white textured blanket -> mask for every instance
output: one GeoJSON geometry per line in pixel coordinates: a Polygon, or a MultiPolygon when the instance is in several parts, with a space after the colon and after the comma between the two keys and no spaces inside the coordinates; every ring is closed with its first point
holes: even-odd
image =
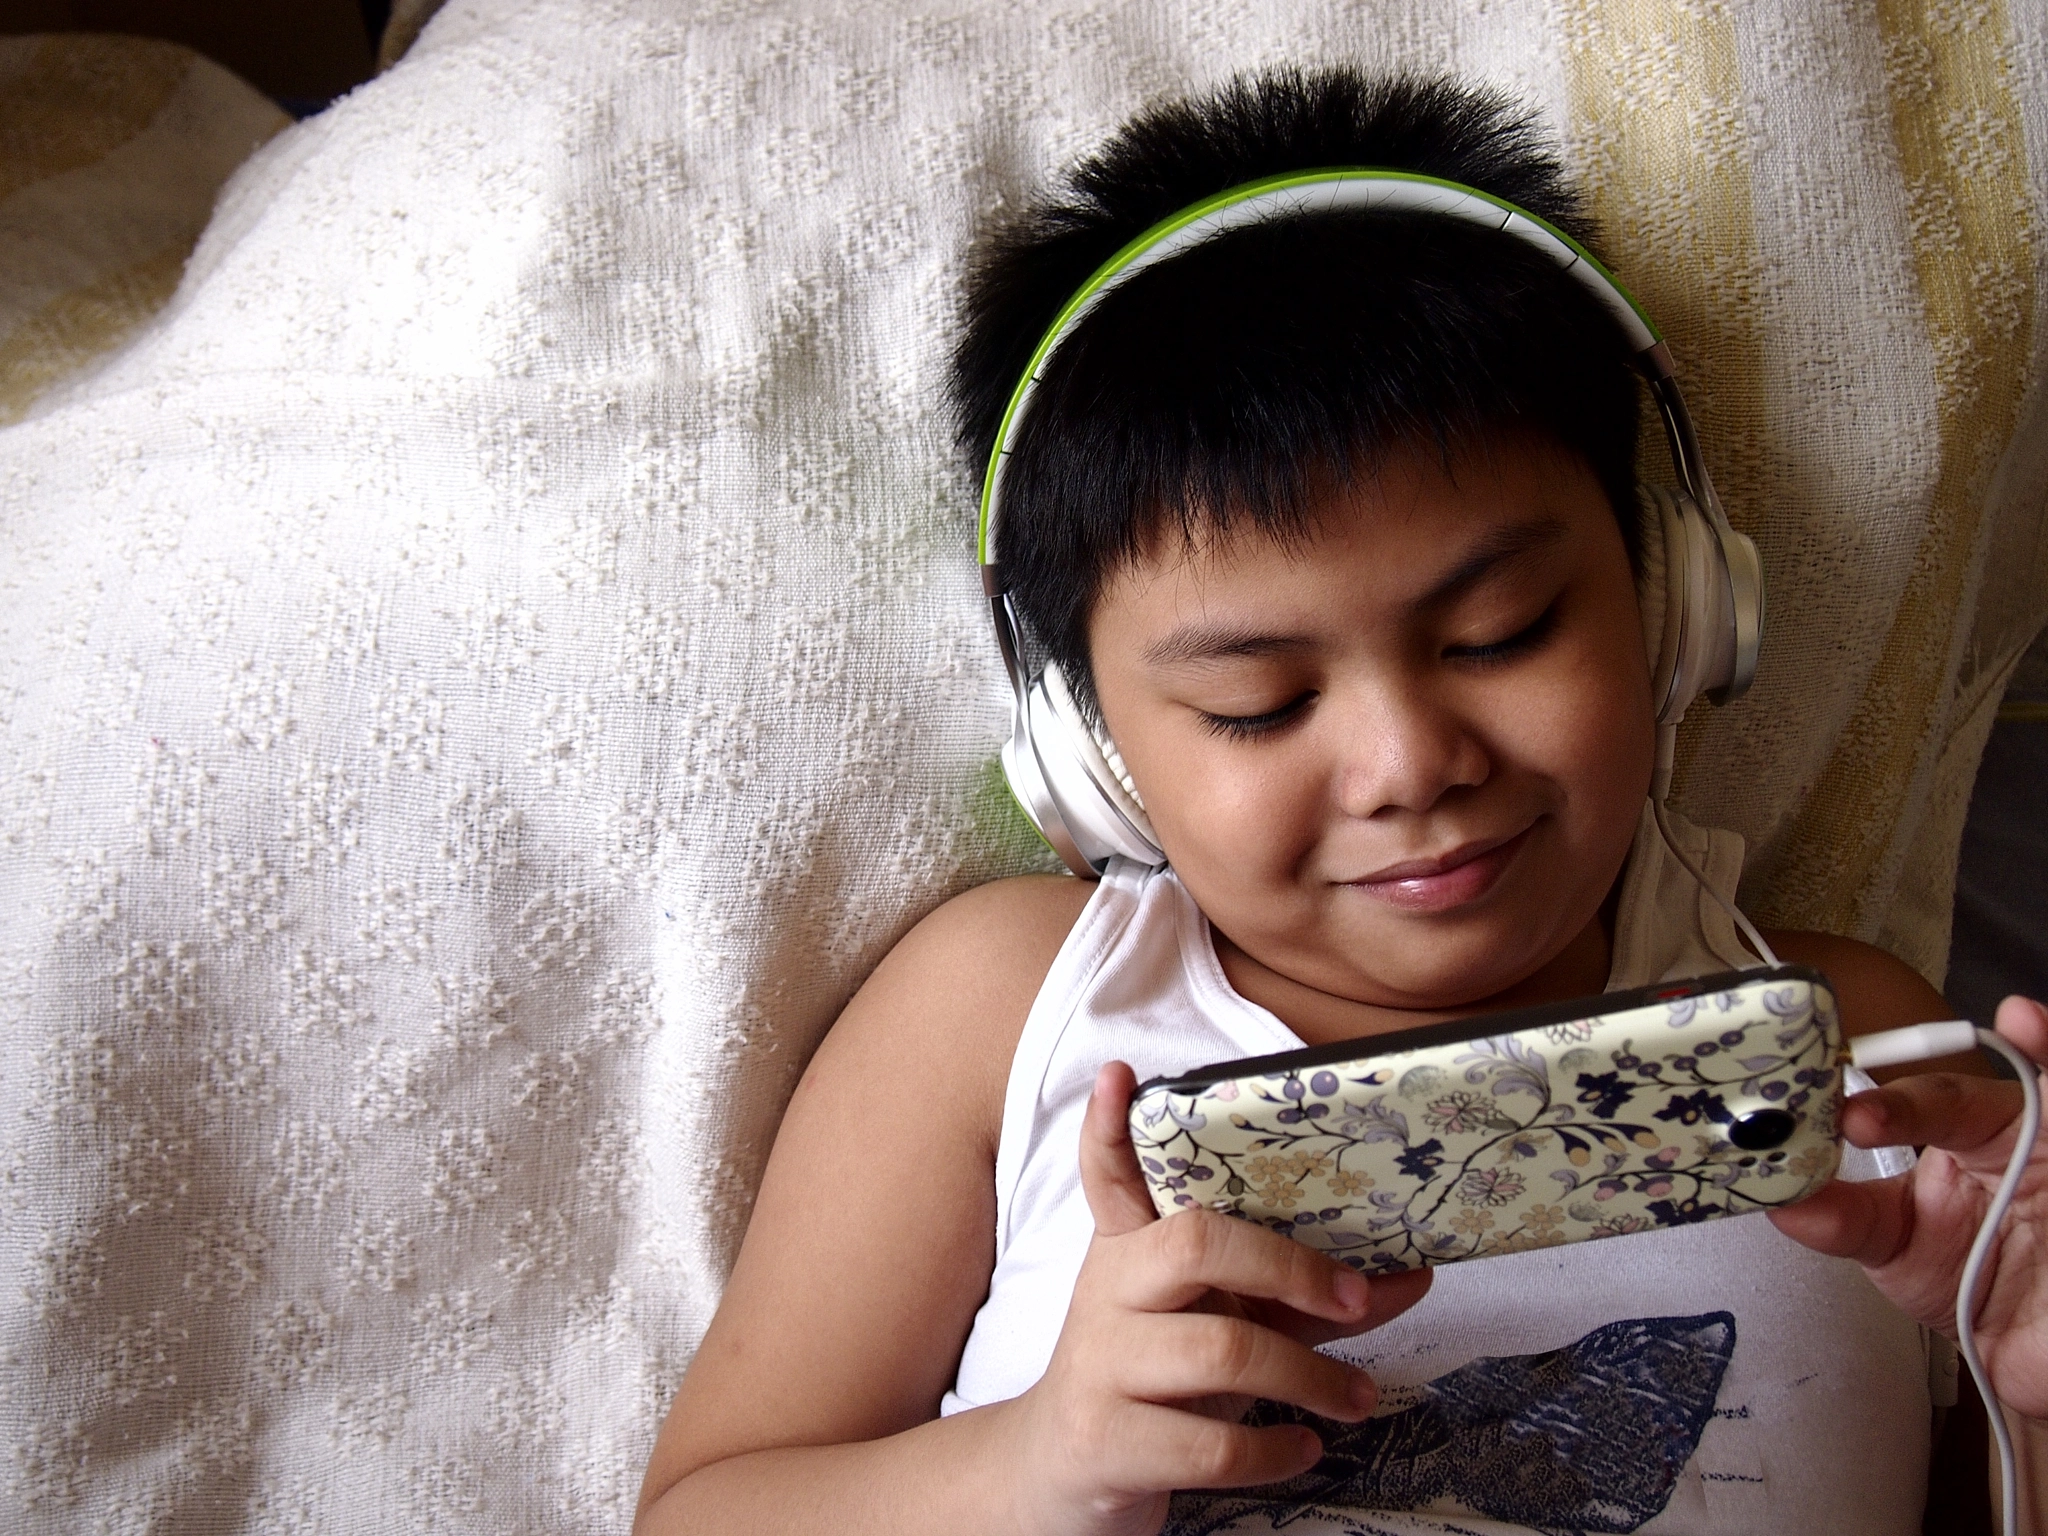
{"type": "Polygon", "coordinates": [[[1005,712],[969,556],[971,488],[938,401],[965,240],[1141,102],[1262,62],[1359,56],[1457,68],[1521,90],[1549,113],[1593,187],[1622,269],[1673,335],[1731,511],[1763,542],[1774,604],[1762,678],[1751,700],[1694,728],[1681,785],[1690,814],[1740,827],[1759,850],[1752,895],[1770,916],[1880,936],[1938,974],[1960,808],[2004,673],[2044,617],[2041,224],[2048,207],[2048,20],[2039,6],[1575,0],[1544,8],[1429,0],[1132,0],[1071,8],[458,0],[393,72],[265,148],[231,186],[171,307],[128,352],[0,435],[0,1526],[33,1531],[623,1530],[657,1418],[711,1310],[793,1076],[862,972],[918,914],[959,887],[1037,859],[989,767],[1005,712]]]}

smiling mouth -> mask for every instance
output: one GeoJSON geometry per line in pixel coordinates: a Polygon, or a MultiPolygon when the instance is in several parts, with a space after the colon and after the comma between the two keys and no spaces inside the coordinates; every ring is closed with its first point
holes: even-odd
{"type": "Polygon", "coordinates": [[[1491,890],[1524,844],[1532,828],[1524,828],[1521,832],[1499,839],[1473,841],[1439,856],[1400,862],[1345,884],[1367,896],[1403,910],[1424,913],[1448,911],[1479,900],[1491,890]]]}

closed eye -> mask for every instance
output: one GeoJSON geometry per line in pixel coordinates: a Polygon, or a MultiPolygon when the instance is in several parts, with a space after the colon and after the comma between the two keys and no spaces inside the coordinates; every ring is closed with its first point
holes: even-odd
{"type": "Polygon", "coordinates": [[[1552,604],[1532,624],[1500,641],[1482,644],[1445,647],[1443,655],[1448,659],[1477,663],[1482,666],[1504,663],[1539,649],[1554,631],[1557,615],[1557,604],[1552,604]]]}
{"type": "Polygon", "coordinates": [[[1248,716],[1232,716],[1200,711],[1200,717],[1207,728],[1219,735],[1237,739],[1255,738],[1284,727],[1300,714],[1318,695],[1313,691],[1308,691],[1275,710],[1248,716]]]}

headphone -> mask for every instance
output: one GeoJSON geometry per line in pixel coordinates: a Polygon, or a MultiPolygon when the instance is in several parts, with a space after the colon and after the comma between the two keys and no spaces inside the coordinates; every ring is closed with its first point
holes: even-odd
{"type": "Polygon", "coordinates": [[[1037,347],[1004,412],[982,488],[977,551],[999,645],[1014,694],[1012,731],[1000,754],[1014,797],[1047,842],[1077,875],[1095,877],[1113,855],[1156,866],[1167,860],[1113,740],[1080,709],[1056,663],[1028,672],[1020,623],[1002,579],[998,558],[999,510],[1009,460],[1029,403],[1055,351],[1106,296],[1141,271],[1218,235],[1276,218],[1369,209],[1440,214],[1502,231],[1542,251],[1580,282],[1626,333],[1663,420],[1679,487],[1640,486],[1644,517],[1642,596],[1659,736],[1655,800],[1667,792],[1676,724],[1699,693],[1723,704],[1747,691],[1756,670],[1764,613],[1762,570],[1754,542],[1731,526],[1712,487],[1662,336],[1623,286],[1578,241],[1532,213],[1475,188],[1415,173],[1359,168],[1315,170],[1272,177],[1227,189],[1150,227],[1109,258],[1059,312],[1037,347]]]}

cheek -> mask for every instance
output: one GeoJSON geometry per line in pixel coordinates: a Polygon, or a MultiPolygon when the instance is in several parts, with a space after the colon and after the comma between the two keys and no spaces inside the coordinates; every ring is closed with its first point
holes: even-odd
{"type": "Polygon", "coordinates": [[[1318,825],[1312,775],[1285,750],[1249,752],[1236,743],[1201,730],[1166,731],[1147,743],[1143,767],[1126,756],[1140,785],[1157,785],[1147,801],[1162,839],[1183,852],[1178,864],[1205,863],[1243,871],[1290,863],[1318,825]]]}
{"type": "Polygon", "coordinates": [[[1314,758],[1314,748],[1299,739],[1248,745],[1206,729],[1181,709],[1125,696],[1104,699],[1105,713],[1158,834],[1190,888],[1219,893],[1253,886],[1267,892],[1310,854],[1325,829],[1328,773],[1314,758]]]}
{"type": "Polygon", "coordinates": [[[1594,830],[1611,822],[1624,840],[1631,835],[1652,775],[1656,743],[1647,664],[1630,631],[1605,628],[1578,645],[1561,647],[1540,685],[1526,693],[1517,749],[1526,762],[1563,790],[1562,812],[1581,838],[1591,832],[1602,843],[1613,839],[1594,830]]]}

